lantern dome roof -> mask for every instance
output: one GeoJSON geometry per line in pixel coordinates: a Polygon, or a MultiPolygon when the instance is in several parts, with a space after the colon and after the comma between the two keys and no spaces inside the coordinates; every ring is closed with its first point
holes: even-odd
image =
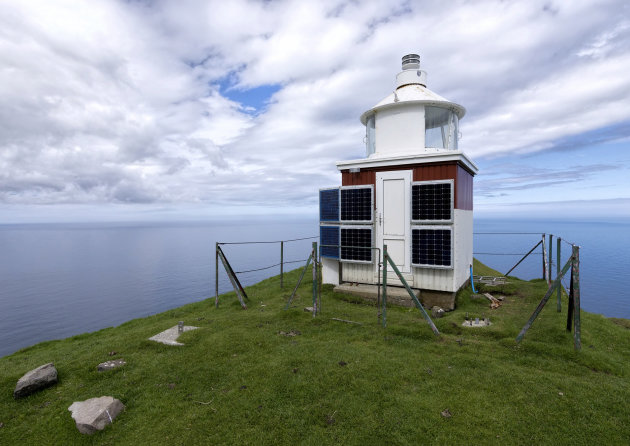
{"type": "Polygon", "coordinates": [[[381,109],[397,107],[410,104],[419,104],[449,109],[453,110],[460,120],[466,113],[465,107],[449,101],[426,87],[426,83],[427,75],[425,71],[419,69],[419,56],[412,54],[403,56],[403,71],[397,74],[396,84],[396,88],[392,93],[361,115],[360,121],[365,125],[369,116],[381,109]]]}

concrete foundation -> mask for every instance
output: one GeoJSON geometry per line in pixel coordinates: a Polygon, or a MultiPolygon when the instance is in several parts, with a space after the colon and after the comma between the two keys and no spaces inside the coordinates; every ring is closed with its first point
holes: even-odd
{"type": "MultiPolygon", "coordinates": [[[[448,311],[454,310],[456,293],[452,292],[448,292],[414,289],[412,289],[426,310],[438,306],[448,311]]],[[[377,285],[373,285],[352,283],[345,282],[335,287],[333,291],[358,296],[370,301],[377,302],[378,289],[377,285]]],[[[415,305],[405,288],[394,286],[387,286],[387,303],[407,307],[414,307],[415,305]]],[[[382,300],[383,289],[381,285],[380,295],[382,300]]]]}

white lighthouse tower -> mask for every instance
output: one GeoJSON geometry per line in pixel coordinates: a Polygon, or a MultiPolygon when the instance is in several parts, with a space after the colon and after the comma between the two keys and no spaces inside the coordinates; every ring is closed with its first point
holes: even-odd
{"type": "Polygon", "coordinates": [[[446,309],[454,308],[455,294],[469,279],[469,267],[472,263],[473,196],[473,177],[478,171],[477,166],[458,148],[459,120],[465,115],[465,109],[427,89],[427,73],[420,69],[420,57],[414,53],[402,57],[402,71],[397,74],[395,88],[391,94],[361,115],[360,119],[366,128],[366,158],[336,163],[342,177],[341,187],[320,190],[320,235],[323,281],[337,285],[352,284],[372,285],[379,282],[378,251],[372,248],[387,245],[389,254],[425,306],[438,305],[446,309]]]}

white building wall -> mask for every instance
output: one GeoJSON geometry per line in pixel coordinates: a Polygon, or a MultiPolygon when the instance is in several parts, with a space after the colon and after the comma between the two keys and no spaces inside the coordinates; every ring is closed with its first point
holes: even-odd
{"type": "Polygon", "coordinates": [[[342,262],[341,266],[342,270],[342,281],[347,282],[353,282],[369,284],[375,283],[374,278],[374,272],[375,264],[351,263],[342,262]]]}
{"type": "Polygon", "coordinates": [[[335,259],[323,257],[321,258],[322,270],[322,283],[327,284],[339,285],[339,262],[335,259]]]}
{"type": "Polygon", "coordinates": [[[375,150],[377,155],[390,155],[406,153],[416,153],[424,148],[425,144],[425,125],[424,106],[417,104],[402,104],[398,107],[379,110],[376,114],[375,121],[375,150]]]}
{"type": "MultiPolygon", "coordinates": [[[[407,273],[405,278],[412,287],[421,289],[450,292],[456,292],[470,277],[470,266],[473,256],[473,212],[469,210],[454,209],[453,230],[453,268],[425,268],[411,267],[411,277],[407,273]]],[[[342,282],[350,282],[370,284],[376,284],[378,279],[376,262],[369,264],[339,262],[333,259],[322,258],[322,266],[323,282],[337,285],[339,281],[339,268],[341,268],[342,282]]],[[[392,271],[388,276],[388,282],[396,285],[399,281],[392,271]]]]}
{"type": "Polygon", "coordinates": [[[453,275],[454,269],[446,269],[424,268],[412,267],[413,278],[415,288],[440,291],[446,291],[450,292],[453,291],[453,275]]]}
{"type": "Polygon", "coordinates": [[[455,209],[454,217],[454,264],[455,268],[454,273],[453,282],[454,291],[458,290],[470,277],[470,267],[473,257],[473,210],[465,210],[455,209]]]}

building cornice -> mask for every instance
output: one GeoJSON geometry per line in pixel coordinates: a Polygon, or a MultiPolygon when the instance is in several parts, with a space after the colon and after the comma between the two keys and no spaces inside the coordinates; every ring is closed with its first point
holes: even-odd
{"type": "Polygon", "coordinates": [[[405,155],[382,157],[367,158],[355,160],[339,161],[335,163],[339,171],[350,169],[360,169],[385,167],[426,163],[450,162],[455,161],[462,163],[471,173],[478,174],[478,166],[461,151],[449,151],[448,153],[444,152],[421,154],[405,155]]]}

